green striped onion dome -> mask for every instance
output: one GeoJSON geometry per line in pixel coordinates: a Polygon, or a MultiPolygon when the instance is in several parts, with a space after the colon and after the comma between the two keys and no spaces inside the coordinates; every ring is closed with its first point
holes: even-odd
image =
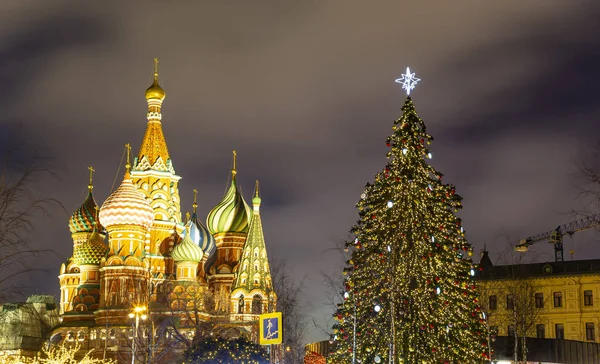
{"type": "Polygon", "coordinates": [[[194,243],[189,232],[185,234],[184,239],[177,245],[175,247],[171,253],[171,257],[173,258],[175,262],[181,262],[186,261],[199,263],[202,259],[203,255],[203,251],[199,246],[194,243]]]}
{"type": "Polygon", "coordinates": [[[252,214],[250,208],[246,203],[237,187],[236,181],[234,175],[230,186],[222,201],[213,208],[209,213],[207,217],[207,227],[212,234],[231,232],[238,233],[247,233],[250,218],[252,214]]]}
{"type": "Polygon", "coordinates": [[[108,248],[104,243],[104,239],[95,228],[92,234],[89,239],[75,250],[73,257],[76,264],[81,265],[98,265],[103,257],[107,254],[108,248]]]}
{"type": "Polygon", "coordinates": [[[72,234],[79,233],[88,232],[92,232],[96,223],[95,219],[96,209],[97,205],[92,195],[92,191],[90,190],[86,198],[81,206],[75,211],[74,211],[69,220],[69,228],[72,234]]]}

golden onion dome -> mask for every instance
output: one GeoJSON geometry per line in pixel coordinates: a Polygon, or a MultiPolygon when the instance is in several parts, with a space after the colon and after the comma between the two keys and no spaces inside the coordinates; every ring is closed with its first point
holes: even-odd
{"type": "Polygon", "coordinates": [[[152,226],[154,218],[154,212],[149,202],[141,192],[135,186],[130,178],[128,170],[124,179],[120,186],[108,197],[102,206],[99,213],[99,219],[102,225],[107,229],[112,226],[123,225],[130,225],[141,226],[148,229],[152,226]]]}
{"type": "Polygon", "coordinates": [[[158,83],[158,76],[159,75],[155,74],[155,78],[153,84],[146,90],[145,95],[145,96],[147,100],[156,99],[163,101],[165,98],[165,92],[162,88],[158,83]]]}
{"type": "Polygon", "coordinates": [[[151,86],[146,90],[145,94],[146,100],[150,100],[155,99],[162,101],[165,99],[165,92],[158,82],[158,60],[156,57],[154,60],[154,80],[151,86]]]}

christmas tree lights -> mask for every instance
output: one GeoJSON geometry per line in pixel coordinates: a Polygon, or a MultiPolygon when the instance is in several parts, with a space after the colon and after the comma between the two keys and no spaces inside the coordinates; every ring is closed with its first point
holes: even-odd
{"type": "MultiPolygon", "coordinates": [[[[442,182],[443,175],[427,163],[432,157],[429,146],[433,138],[428,134],[424,123],[417,113],[411,98],[407,97],[402,110],[402,116],[394,122],[392,135],[386,140],[388,162],[372,183],[368,183],[358,203],[359,219],[351,231],[356,238],[345,245],[351,253],[343,272],[345,276],[344,298],[335,314],[336,321],[333,338],[335,348],[328,361],[335,363],[477,363],[487,358],[482,314],[478,303],[475,284],[471,272],[474,266],[471,260],[472,248],[466,241],[460,218],[454,215],[463,206],[454,186],[442,182]]],[[[418,80],[407,68],[407,75],[403,75],[404,87],[408,94],[418,80]]]]}

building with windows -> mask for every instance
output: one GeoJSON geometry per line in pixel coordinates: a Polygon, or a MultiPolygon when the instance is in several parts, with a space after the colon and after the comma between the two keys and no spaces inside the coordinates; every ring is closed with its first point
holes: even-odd
{"type": "Polygon", "coordinates": [[[489,324],[490,331],[499,336],[523,336],[542,339],[560,339],[587,342],[599,342],[600,307],[600,259],[511,265],[493,265],[487,251],[483,251],[479,266],[478,279],[481,305],[489,324]]]}
{"type": "Polygon", "coordinates": [[[0,304],[0,351],[1,355],[21,356],[32,357],[36,356],[42,345],[48,341],[52,330],[59,322],[59,311],[54,296],[48,295],[31,295],[25,302],[0,304]]]}
{"type": "Polygon", "coordinates": [[[60,283],[59,322],[53,322],[51,343],[75,343],[101,357],[113,357],[121,362],[130,361],[133,352],[137,359],[178,342],[177,347],[184,348],[201,335],[210,334],[220,328],[230,336],[243,335],[258,342],[258,318],[260,314],[275,311],[277,300],[272,281],[260,214],[261,201],[257,183],[251,207],[247,204],[238,185],[235,151],[227,190],[221,201],[207,213],[206,225],[200,221],[196,199],[190,205],[193,213],[182,216],[182,205],[178,188],[181,177],[176,174],[163,131],[164,120],[160,111],[166,94],[158,82],[158,61],[155,60],[154,81],[145,93],[147,104],[146,129],[136,157],[130,159],[130,148],[127,144],[125,172],[120,184],[101,204],[97,204],[93,195],[92,170],[86,198],[70,217],[69,226],[72,238],[73,254],[61,266],[58,278],[60,283]]]}

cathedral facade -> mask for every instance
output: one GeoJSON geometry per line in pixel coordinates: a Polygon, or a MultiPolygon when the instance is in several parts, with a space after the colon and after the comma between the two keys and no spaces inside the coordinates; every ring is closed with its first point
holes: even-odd
{"type": "Polygon", "coordinates": [[[87,350],[93,349],[96,356],[131,360],[131,355],[153,355],[151,348],[167,347],[173,341],[179,341],[178,349],[187,346],[204,333],[202,328],[210,327],[212,331],[227,329],[231,335],[243,335],[257,341],[258,314],[276,311],[277,296],[274,291],[262,228],[260,209],[261,200],[257,181],[251,208],[243,198],[237,180],[236,151],[233,152],[233,165],[228,189],[220,202],[208,212],[205,225],[198,216],[195,190],[191,214],[182,215],[178,185],[181,177],[176,174],[163,132],[161,108],[166,95],[158,81],[158,63],[155,59],[154,81],[145,94],[148,106],[146,130],[137,156],[130,159],[130,146],[126,151],[127,159],[126,170],[121,183],[100,206],[94,200],[91,168],[87,197],[70,218],[69,227],[73,242],[73,254],[60,268],[60,297],[59,308],[62,321],[53,331],[51,342],[72,342],[87,350]]]}

